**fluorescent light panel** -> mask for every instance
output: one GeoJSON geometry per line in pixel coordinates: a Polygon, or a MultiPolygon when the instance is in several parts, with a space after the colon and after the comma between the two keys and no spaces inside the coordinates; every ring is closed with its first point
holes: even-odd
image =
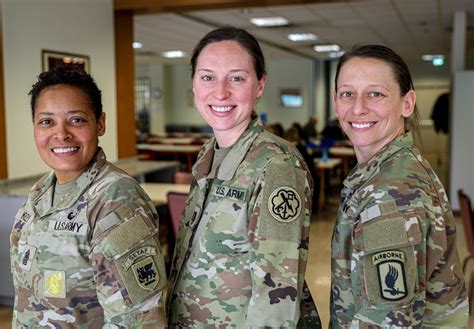
{"type": "Polygon", "coordinates": [[[336,45],[337,44],[333,44],[331,45],[315,45],[313,49],[317,52],[336,52],[340,51],[340,46],[336,45]]]}
{"type": "Polygon", "coordinates": [[[174,51],[169,51],[163,52],[160,54],[164,57],[169,58],[178,58],[185,57],[187,55],[184,51],[176,50],[172,50],[174,51]]]}
{"type": "Polygon", "coordinates": [[[250,21],[253,24],[260,27],[283,26],[287,25],[290,23],[289,22],[286,18],[282,17],[262,17],[260,18],[251,18],[250,21]]]}
{"type": "Polygon", "coordinates": [[[307,41],[313,41],[318,39],[318,37],[312,33],[291,33],[293,34],[288,34],[287,38],[292,41],[296,42],[307,41]]]}

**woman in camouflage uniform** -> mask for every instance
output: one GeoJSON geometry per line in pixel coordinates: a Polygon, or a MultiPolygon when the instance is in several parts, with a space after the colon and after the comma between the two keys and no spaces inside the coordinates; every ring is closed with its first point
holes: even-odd
{"type": "Polygon", "coordinates": [[[410,129],[416,128],[416,96],[408,67],[398,55],[388,48],[377,45],[367,45],[354,48],[342,56],[337,69],[334,97],[335,110],[342,128],[353,143],[358,163],[343,183],[342,197],[332,241],[331,328],[376,328],[380,327],[413,328],[430,327],[461,328],[467,325],[467,303],[465,285],[456,248],[456,230],[453,215],[444,189],[439,179],[414,145],[410,129]]]}
{"type": "Polygon", "coordinates": [[[231,27],[225,27],[210,32],[196,45],[191,61],[195,107],[214,132],[214,138],[205,144],[192,171],[194,177],[188,201],[182,217],[172,265],[169,310],[170,327],[209,328],[233,327],[238,328],[289,327],[304,326],[319,329],[319,319],[308,289],[304,285],[304,276],[307,258],[308,238],[311,210],[312,179],[302,157],[291,144],[264,130],[254,111],[255,101],[262,95],[266,81],[264,58],[257,40],[246,31],[231,27]]]}
{"type": "Polygon", "coordinates": [[[105,132],[105,115],[102,111],[101,93],[91,76],[83,71],[61,67],[51,71],[42,73],[30,92],[35,142],[41,158],[53,171],[43,177],[33,186],[26,203],[16,215],[11,236],[11,262],[15,291],[15,301],[13,319],[13,328],[35,328],[39,327],[64,328],[153,328],[165,326],[166,322],[161,301],[162,289],[167,282],[158,237],[158,217],[152,202],[134,179],[107,161],[104,153],[98,145],[98,140],[105,132]]]}

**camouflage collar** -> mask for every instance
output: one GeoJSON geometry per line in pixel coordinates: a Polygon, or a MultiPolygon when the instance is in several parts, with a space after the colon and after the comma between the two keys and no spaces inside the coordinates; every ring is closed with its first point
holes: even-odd
{"type": "MultiPolygon", "coordinates": [[[[76,179],[77,187],[68,197],[64,199],[64,202],[60,202],[55,210],[60,210],[69,207],[76,202],[79,197],[87,190],[99,171],[106,161],[106,156],[102,149],[99,147],[96,154],[88,168],[76,179]]],[[[45,215],[51,211],[52,201],[54,190],[54,186],[56,182],[56,177],[54,171],[53,171],[38,181],[32,189],[31,195],[31,199],[34,205],[38,205],[37,209],[38,213],[42,216],[45,215]],[[40,208],[43,211],[38,211],[40,208]]]]}
{"type": "Polygon", "coordinates": [[[372,176],[378,172],[380,168],[380,164],[402,149],[409,147],[413,145],[413,140],[411,132],[406,132],[405,134],[401,135],[396,138],[390,143],[383,147],[379,152],[366,162],[361,164],[357,164],[355,168],[351,172],[345,180],[343,185],[347,188],[353,188],[357,186],[371,178],[372,176]]]}
{"type": "MultiPolygon", "coordinates": [[[[225,158],[223,160],[218,173],[217,178],[221,180],[231,180],[233,177],[238,167],[243,160],[255,139],[264,128],[258,119],[252,120],[247,129],[232,146],[225,158]]],[[[214,154],[214,149],[216,141],[214,136],[204,147],[201,156],[193,167],[193,174],[198,182],[202,178],[208,175],[210,171],[214,154]]]]}

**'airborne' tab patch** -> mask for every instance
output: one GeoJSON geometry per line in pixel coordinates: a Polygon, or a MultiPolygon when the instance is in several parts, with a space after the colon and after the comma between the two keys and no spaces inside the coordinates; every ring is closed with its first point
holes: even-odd
{"type": "Polygon", "coordinates": [[[213,192],[213,196],[219,197],[223,198],[223,197],[238,201],[244,201],[246,198],[246,190],[242,189],[235,188],[233,187],[220,185],[215,188],[213,192]]]}
{"type": "Polygon", "coordinates": [[[397,301],[407,297],[407,289],[404,264],[405,262],[405,257],[404,252],[392,250],[390,251],[386,251],[380,252],[372,256],[372,262],[377,268],[378,278],[381,296],[384,300],[391,301],[397,301]]]}

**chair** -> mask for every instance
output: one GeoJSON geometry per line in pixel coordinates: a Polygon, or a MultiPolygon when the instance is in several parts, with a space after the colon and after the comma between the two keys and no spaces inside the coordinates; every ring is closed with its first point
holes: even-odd
{"type": "MultiPolygon", "coordinates": [[[[458,195],[459,199],[461,216],[465,232],[467,247],[469,254],[463,261],[463,273],[465,273],[468,261],[474,259],[474,214],[472,210],[471,203],[469,196],[462,191],[462,189],[458,189],[458,195]]],[[[469,314],[474,314],[474,273],[471,273],[469,277],[468,293],[470,306],[469,310],[469,314]]]]}
{"type": "Polygon", "coordinates": [[[192,180],[192,175],[190,172],[182,171],[177,171],[173,173],[172,182],[175,184],[191,184],[192,180]]]}
{"type": "Polygon", "coordinates": [[[167,200],[168,210],[171,221],[171,226],[173,234],[174,239],[176,239],[179,228],[180,221],[182,213],[185,207],[186,201],[188,197],[188,193],[172,192],[168,192],[167,196],[167,200]]]}

